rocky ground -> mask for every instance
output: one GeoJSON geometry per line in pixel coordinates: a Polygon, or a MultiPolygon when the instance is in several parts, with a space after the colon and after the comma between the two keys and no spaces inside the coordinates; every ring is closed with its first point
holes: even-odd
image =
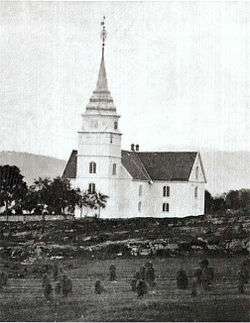
{"type": "Polygon", "coordinates": [[[39,259],[53,260],[58,259],[71,259],[81,257],[92,259],[126,258],[135,257],[170,257],[190,255],[197,255],[228,256],[238,254],[248,255],[250,251],[250,216],[230,216],[225,215],[210,215],[180,219],[169,218],[159,219],[151,218],[117,219],[113,220],[88,218],[79,220],[23,222],[1,222],[0,237],[0,258],[10,260],[12,264],[16,262],[25,266],[33,264],[39,259]]]}

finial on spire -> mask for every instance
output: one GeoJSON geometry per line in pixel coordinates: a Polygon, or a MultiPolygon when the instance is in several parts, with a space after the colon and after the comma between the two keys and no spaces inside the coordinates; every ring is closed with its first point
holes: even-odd
{"type": "Polygon", "coordinates": [[[104,56],[104,52],[105,42],[107,35],[107,33],[105,27],[105,16],[103,16],[103,18],[101,22],[102,29],[101,33],[102,47],[102,56],[104,56]]]}

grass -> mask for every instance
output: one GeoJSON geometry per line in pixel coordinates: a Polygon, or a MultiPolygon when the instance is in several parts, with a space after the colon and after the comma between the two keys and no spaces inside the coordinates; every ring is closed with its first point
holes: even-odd
{"type": "Polygon", "coordinates": [[[212,290],[208,292],[200,291],[196,298],[190,297],[190,290],[182,291],[176,289],[175,276],[177,270],[182,263],[190,276],[200,259],[196,257],[189,257],[185,258],[158,258],[153,260],[157,278],[156,294],[150,293],[142,299],[137,299],[136,295],[130,290],[130,280],[135,272],[144,263],[146,259],[117,259],[112,261],[117,268],[118,282],[108,282],[108,270],[111,260],[91,261],[82,259],[74,260],[73,268],[67,272],[73,281],[73,295],[67,300],[59,299],[57,304],[47,304],[44,298],[40,280],[32,278],[26,279],[10,279],[9,286],[0,293],[0,321],[7,321],[246,321],[250,321],[250,294],[249,289],[245,295],[238,295],[236,274],[242,257],[226,258],[210,258],[210,264],[215,267],[216,277],[212,290]],[[97,279],[101,279],[106,292],[101,295],[96,295],[93,291],[94,284],[97,279]]]}

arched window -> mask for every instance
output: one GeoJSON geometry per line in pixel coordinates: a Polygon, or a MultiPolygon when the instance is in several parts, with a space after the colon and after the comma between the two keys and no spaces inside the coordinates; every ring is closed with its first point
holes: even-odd
{"type": "Polygon", "coordinates": [[[170,187],[168,186],[164,186],[163,189],[163,196],[165,197],[169,197],[170,195],[170,187]]]}
{"type": "Polygon", "coordinates": [[[162,211],[165,212],[169,212],[169,203],[163,203],[162,207],[162,211]]]}
{"type": "Polygon", "coordinates": [[[139,196],[143,195],[142,194],[142,185],[139,185],[139,196]]]}
{"type": "Polygon", "coordinates": [[[89,186],[88,190],[90,194],[91,192],[91,194],[95,193],[95,183],[90,183],[89,186]]]}
{"type": "Polygon", "coordinates": [[[142,202],[140,200],[138,203],[138,211],[141,212],[142,206],[142,202]]]}
{"type": "Polygon", "coordinates": [[[195,187],[194,192],[194,197],[197,198],[198,196],[198,187],[195,187]]]}
{"type": "Polygon", "coordinates": [[[114,123],[114,129],[117,130],[118,128],[118,122],[116,120],[114,123]]]}
{"type": "Polygon", "coordinates": [[[89,168],[89,173],[96,173],[96,163],[92,161],[91,163],[90,161],[89,168]]]}
{"type": "Polygon", "coordinates": [[[112,175],[116,175],[117,172],[116,165],[114,162],[112,169],[112,175]]]}
{"type": "Polygon", "coordinates": [[[195,170],[195,177],[197,181],[199,177],[199,167],[197,166],[195,170]]]}

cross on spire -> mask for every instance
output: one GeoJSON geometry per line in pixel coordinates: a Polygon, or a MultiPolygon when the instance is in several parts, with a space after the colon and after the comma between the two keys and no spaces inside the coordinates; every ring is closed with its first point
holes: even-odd
{"type": "Polygon", "coordinates": [[[106,19],[104,15],[103,18],[101,22],[102,29],[101,33],[102,47],[102,57],[104,54],[105,40],[106,40],[107,34],[105,26],[105,19],[106,19]]]}

